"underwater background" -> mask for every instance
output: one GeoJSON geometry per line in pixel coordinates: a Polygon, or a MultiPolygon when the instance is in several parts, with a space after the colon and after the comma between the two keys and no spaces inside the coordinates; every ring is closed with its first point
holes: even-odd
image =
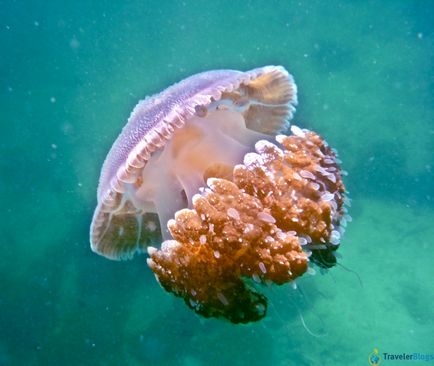
{"type": "Polygon", "coordinates": [[[279,365],[369,365],[368,356],[377,349],[385,365],[434,364],[434,358],[430,362],[385,360],[384,353],[434,355],[434,46],[434,1],[189,1],[64,1],[0,1],[0,249],[0,365],[279,365]],[[142,255],[128,262],[113,262],[95,254],[89,249],[89,227],[96,202],[96,188],[102,162],[137,101],[197,72],[219,68],[246,70],[269,64],[282,65],[293,74],[299,89],[299,103],[293,124],[319,132],[338,152],[348,175],[345,180],[352,202],[350,222],[339,250],[342,263],[324,274],[306,275],[297,281],[298,291],[289,285],[268,287],[269,305],[267,317],[256,323],[237,326],[221,320],[200,318],[179,300],[160,288],[142,255]]]}

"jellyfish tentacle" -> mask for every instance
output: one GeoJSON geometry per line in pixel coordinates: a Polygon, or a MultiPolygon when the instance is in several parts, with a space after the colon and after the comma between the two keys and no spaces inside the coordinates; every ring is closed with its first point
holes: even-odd
{"type": "Polygon", "coordinates": [[[243,279],[250,278],[259,283],[271,283],[282,284],[293,281],[307,271],[309,251],[321,253],[336,250],[334,235],[343,211],[344,188],[339,171],[334,172],[335,178],[329,187],[340,194],[323,198],[323,192],[311,188],[312,176],[315,181],[328,178],[314,175],[315,167],[324,165],[324,160],[333,158],[334,154],[315,133],[305,130],[303,134],[279,137],[280,147],[268,141],[260,141],[255,145],[256,153],[245,154],[244,164],[235,165],[231,179],[207,178],[207,188],[192,197],[192,209],[184,209],[178,212],[168,226],[174,242],[163,243],[161,250],[152,251],[150,265],[162,286],[168,291],[183,298],[188,306],[204,316],[222,317],[236,323],[260,320],[265,315],[266,305],[261,297],[242,287],[243,279]]]}

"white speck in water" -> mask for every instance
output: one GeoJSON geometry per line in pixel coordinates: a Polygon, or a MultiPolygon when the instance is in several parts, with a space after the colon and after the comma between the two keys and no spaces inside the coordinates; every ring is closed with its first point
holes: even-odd
{"type": "Polygon", "coordinates": [[[80,43],[76,37],[73,37],[70,41],[69,46],[70,44],[71,49],[75,49],[74,50],[79,48],[80,47],[80,43]]]}
{"type": "Polygon", "coordinates": [[[263,274],[267,273],[267,270],[263,262],[259,262],[259,267],[262,273],[265,273],[263,274]]]}
{"type": "Polygon", "coordinates": [[[205,235],[201,235],[199,239],[201,245],[202,243],[202,245],[206,244],[207,240],[206,236],[205,235]]]}
{"type": "Polygon", "coordinates": [[[55,103],[56,101],[56,99],[53,95],[50,99],[51,104],[52,103],[55,103]]]}
{"type": "Polygon", "coordinates": [[[218,251],[214,251],[214,256],[216,259],[220,258],[220,252],[218,251]]]}

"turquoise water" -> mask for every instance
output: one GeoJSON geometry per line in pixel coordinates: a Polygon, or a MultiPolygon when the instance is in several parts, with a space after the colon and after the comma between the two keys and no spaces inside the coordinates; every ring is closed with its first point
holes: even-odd
{"type": "Polygon", "coordinates": [[[430,1],[184,1],[180,2],[110,1],[67,1],[61,2],[1,2],[0,23],[0,200],[1,204],[0,311],[0,365],[368,365],[368,355],[377,347],[385,365],[434,364],[430,362],[385,360],[384,353],[434,354],[434,274],[432,249],[434,242],[434,3],[430,1]],[[142,256],[128,262],[111,262],[91,252],[87,233],[96,201],[96,186],[102,161],[137,101],[193,73],[214,68],[248,69],[269,64],[283,64],[294,76],[299,88],[299,104],[294,123],[321,133],[338,151],[349,176],[345,180],[353,202],[350,223],[340,249],[341,265],[324,274],[302,277],[297,292],[288,285],[269,289],[270,303],[267,317],[258,323],[238,325],[198,317],[178,299],[161,290],[142,256]]]}

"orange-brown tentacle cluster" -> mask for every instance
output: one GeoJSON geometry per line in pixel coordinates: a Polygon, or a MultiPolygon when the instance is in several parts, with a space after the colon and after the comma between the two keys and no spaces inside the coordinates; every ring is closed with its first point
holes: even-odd
{"type": "Polygon", "coordinates": [[[310,252],[305,247],[334,250],[339,243],[339,222],[342,212],[344,188],[334,153],[319,136],[310,131],[295,129],[296,135],[276,137],[282,148],[266,141],[259,141],[255,147],[257,153],[250,153],[245,156],[244,163],[233,167],[233,181],[219,178],[208,178],[207,187],[193,197],[193,208],[179,211],[167,225],[174,240],[164,242],[161,249],[150,248],[148,263],[163,287],[184,299],[188,306],[204,316],[224,317],[235,323],[259,320],[266,314],[267,300],[243,279],[250,278],[259,283],[269,282],[283,284],[300,276],[307,270],[310,252]]]}

